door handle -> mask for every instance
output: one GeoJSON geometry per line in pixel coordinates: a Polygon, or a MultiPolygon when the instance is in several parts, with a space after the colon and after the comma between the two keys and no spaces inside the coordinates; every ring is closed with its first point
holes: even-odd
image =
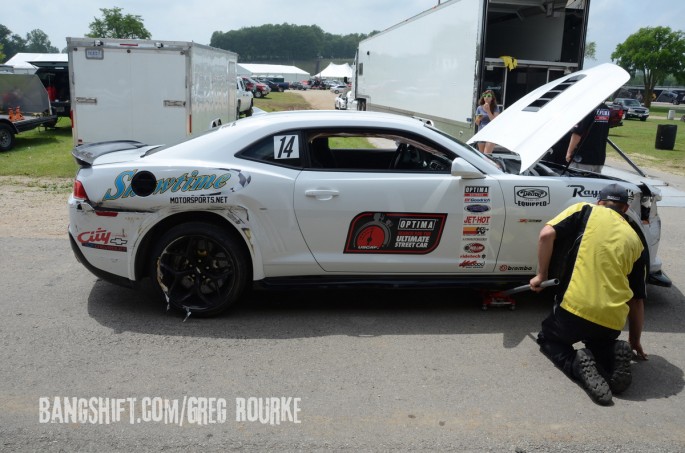
{"type": "Polygon", "coordinates": [[[316,198],[318,200],[326,201],[338,196],[340,191],[332,189],[310,189],[305,191],[305,196],[310,197],[316,198]]]}

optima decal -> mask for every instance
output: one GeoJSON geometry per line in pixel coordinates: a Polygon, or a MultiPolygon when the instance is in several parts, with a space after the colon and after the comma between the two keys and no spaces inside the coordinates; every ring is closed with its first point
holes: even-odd
{"type": "MultiPolygon", "coordinates": [[[[199,174],[199,170],[194,170],[189,173],[184,173],[176,177],[158,179],[152,195],[159,195],[168,192],[191,192],[205,190],[216,190],[225,188],[233,176],[237,176],[236,180],[230,191],[235,191],[246,186],[252,179],[236,170],[230,170],[229,172],[221,174],[199,174]]],[[[114,181],[114,187],[108,189],[103,198],[104,201],[116,200],[122,198],[127,198],[136,196],[131,187],[131,180],[138,170],[137,169],[124,171],[118,174],[114,181]]]]}
{"type": "Polygon", "coordinates": [[[391,213],[364,212],[356,216],[350,223],[344,253],[415,254],[427,254],[434,250],[439,244],[447,214],[391,213]]]}
{"type": "Polygon", "coordinates": [[[477,203],[482,204],[491,202],[490,201],[489,191],[490,187],[488,186],[464,186],[464,203],[477,203]]]}
{"type": "Polygon", "coordinates": [[[550,203],[549,187],[527,187],[515,186],[515,197],[514,201],[517,206],[533,207],[538,206],[548,206],[550,203]]]}

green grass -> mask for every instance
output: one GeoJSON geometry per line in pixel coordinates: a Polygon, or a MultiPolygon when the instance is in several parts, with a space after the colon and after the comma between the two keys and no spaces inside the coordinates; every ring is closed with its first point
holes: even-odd
{"type": "Polygon", "coordinates": [[[268,112],[278,111],[299,110],[310,110],[311,108],[302,96],[297,95],[297,94],[285,91],[286,92],[272,92],[265,98],[254,99],[254,106],[268,112]]]}
{"type": "MultiPolygon", "coordinates": [[[[72,178],[75,174],[77,167],[71,155],[73,145],[69,118],[60,118],[56,128],[45,130],[43,128],[17,134],[15,147],[10,151],[0,153],[0,176],[19,176],[35,178],[72,178]]],[[[673,173],[685,175],[685,122],[651,118],[644,122],[637,120],[624,120],[624,126],[611,129],[610,138],[640,166],[657,168],[673,173]],[[654,146],[658,124],[670,124],[678,126],[674,150],[657,150],[654,146]]],[[[270,93],[266,98],[254,99],[255,106],[269,112],[285,110],[306,110],[310,108],[301,96],[286,91],[282,93],[270,93]]],[[[679,106],[652,106],[650,110],[652,115],[666,117],[668,110],[676,110],[676,119],[685,114],[685,105],[679,106]]],[[[358,146],[367,147],[364,142],[358,146]]],[[[614,151],[608,150],[609,156],[614,151]]],[[[50,182],[45,182],[50,189],[50,182]]]]}
{"type": "Polygon", "coordinates": [[[54,129],[39,128],[17,134],[15,144],[12,150],[0,153],[0,176],[26,176],[34,178],[44,177],[53,178],[71,178],[75,175],[77,167],[71,154],[73,146],[70,118],[60,118],[54,129]]]}
{"type": "MultiPolygon", "coordinates": [[[[636,119],[627,119],[623,121],[623,126],[612,128],[608,136],[620,149],[631,157],[639,166],[649,168],[656,168],[676,174],[685,175],[685,122],[662,119],[654,119],[650,117],[647,121],[640,121],[636,119]],[[673,125],[677,126],[675,146],[673,150],[660,150],[655,148],[657,129],[659,124],[673,125]]],[[[608,145],[607,150],[608,155],[616,154],[608,145]]],[[[650,109],[651,114],[661,116],[652,109],[650,109]]]]}

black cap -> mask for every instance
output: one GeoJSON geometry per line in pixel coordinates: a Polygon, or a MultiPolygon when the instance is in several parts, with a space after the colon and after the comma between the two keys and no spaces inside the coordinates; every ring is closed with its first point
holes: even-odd
{"type": "Polygon", "coordinates": [[[628,204],[629,200],[629,194],[627,190],[623,187],[619,185],[614,183],[607,186],[600,191],[599,196],[599,201],[608,201],[619,202],[623,203],[628,204]]]}

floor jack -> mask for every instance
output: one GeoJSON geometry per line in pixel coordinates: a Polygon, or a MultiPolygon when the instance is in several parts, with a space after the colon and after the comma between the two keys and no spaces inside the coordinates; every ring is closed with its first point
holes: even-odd
{"type": "MultiPolygon", "coordinates": [[[[531,289],[530,284],[527,284],[507,290],[494,292],[490,291],[483,291],[482,294],[483,299],[481,308],[485,311],[492,307],[508,306],[510,310],[515,310],[516,306],[516,301],[511,296],[511,295],[522,292],[527,291],[531,289]]],[[[551,286],[555,286],[559,284],[559,279],[551,279],[542,282],[540,287],[545,288],[551,286]]]]}

